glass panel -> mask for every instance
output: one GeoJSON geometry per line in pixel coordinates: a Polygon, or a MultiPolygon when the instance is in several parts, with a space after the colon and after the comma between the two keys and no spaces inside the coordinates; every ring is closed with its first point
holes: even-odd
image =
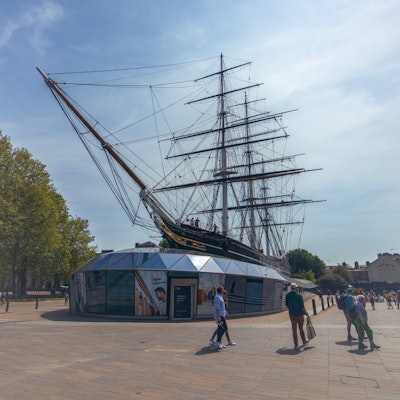
{"type": "Polygon", "coordinates": [[[102,268],[106,268],[106,267],[108,263],[109,255],[107,254],[101,254],[97,256],[96,256],[83,265],[79,270],[82,271],[98,269],[102,268]]]}
{"type": "Polygon", "coordinates": [[[167,269],[162,257],[158,254],[154,254],[150,253],[149,254],[145,254],[143,258],[143,264],[139,265],[136,266],[141,268],[139,269],[152,269],[163,270],[167,269]]]}
{"type": "Polygon", "coordinates": [[[211,257],[210,256],[196,255],[190,255],[190,254],[186,256],[189,259],[191,263],[197,270],[201,270],[204,265],[209,261],[211,257]]]}
{"type": "Polygon", "coordinates": [[[224,284],[224,275],[220,274],[201,273],[199,277],[198,289],[197,298],[197,315],[213,317],[213,301],[216,290],[217,287],[224,284]]]}
{"type": "Polygon", "coordinates": [[[231,263],[231,261],[230,260],[216,257],[212,257],[213,261],[218,265],[222,272],[226,273],[231,263]]]}
{"type": "Polygon", "coordinates": [[[107,310],[108,314],[123,315],[134,315],[134,271],[107,271],[107,310]]]}
{"type": "Polygon", "coordinates": [[[262,311],[270,311],[274,309],[274,301],[275,303],[274,293],[275,281],[271,279],[264,279],[263,286],[263,298],[262,311]]]}
{"type": "Polygon", "coordinates": [[[275,294],[274,301],[274,310],[282,310],[285,306],[285,298],[283,297],[284,285],[285,287],[284,282],[280,281],[275,281],[275,285],[274,294],[275,294]]]}
{"type": "Polygon", "coordinates": [[[272,279],[281,280],[285,280],[285,278],[279,273],[275,270],[271,268],[267,267],[265,267],[265,272],[264,270],[265,275],[264,276],[272,279]]]}
{"type": "Polygon", "coordinates": [[[230,314],[239,313],[243,313],[245,309],[245,304],[246,282],[246,278],[244,277],[233,275],[226,275],[225,280],[225,289],[228,293],[228,311],[230,314]]]}
{"type": "Polygon", "coordinates": [[[168,270],[173,268],[174,265],[183,258],[185,257],[185,255],[180,253],[181,254],[166,253],[164,253],[160,255],[162,258],[162,260],[168,270]]]}
{"type": "Polygon", "coordinates": [[[86,311],[89,313],[106,313],[106,275],[105,271],[92,271],[86,273],[86,298],[87,302],[86,307],[86,311]]]}
{"type": "Polygon", "coordinates": [[[246,267],[246,274],[247,276],[262,277],[264,276],[264,272],[261,272],[260,269],[261,267],[251,264],[247,264],[246,267]]]}
{"type": "Polygon", "coordinates": [[[185,255],[182,257],[173,264],[169,269],[175,271],[192,271],[196,272],[198,271],[196,267],[188,256],[185,255]]]}
{"type": "Polygon", "coordinates": [[[222,274],[225,272],[220,268],[219,264],[217,264],[213,258],[209,258],[206,263],[202,266],[201,271],[203,273],[207,273],[222,274]]]}
{"type": "Polygon", "coordinates": [[[160,271],[145,270],[143,271],[135,271],[135,316],[163,316],[167,315],[168,296],[167,287],[167,275],[166,271],[160,271]]]}
{"type": "Polygon", "coordinates": [[[256,312],[261,311],[262,300],[263,288],[263,284],[262,280],[251,279],[247,279],[246,290],[246,299],[245,312],[256,312]]]}
{"type": "Polygon", "coordinates": [[[246,264],[241,262],[235,261],[231,261],[229,267],[225,272],[233,275],[246,275],[246,264]]]}
{"type": "Polygon", "coordinates": [[[124,269],[132,269],[132,260],[129,253],[111,253],[109,256],[109,260],[108,264],[107,269],[119,270],[124,269]]]}
{"type": "Polygon", "coordinates": [[[76,293],[76,301],[77,307],[79,312],[85,312],[86,300],[86,284],[85,273],[83,272],[77,272],[74,276],[75,281],[76,293]]]}

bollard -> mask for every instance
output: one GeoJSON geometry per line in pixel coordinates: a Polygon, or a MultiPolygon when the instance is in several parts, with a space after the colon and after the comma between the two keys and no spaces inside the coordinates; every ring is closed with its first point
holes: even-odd
{"type": "Polygon", "coordinates": [[[316,307],[315,299],[312,299],[313,314],[314,315],[316,315],[317,314],[316,307]]]}
{"type": "Polygon", "coordinates": [[[9,308],[9,300],[7,297],[6,303],[6,307],[5,311],[8,312],[9,308]]]}
{"type": "Polygon", "coordinates": [[[325,310],[324,301],[324,300],[321,296],[321,302],[322,310],[325,310]]]}
{"type": "Polygon", "coordinates": [[[327,299],[327,307],[330,308],[330,299],[328,295],[326,299],[327,299]]]}
{"type": "Polygon", "coordinates": [[[39,298],[37,296],[36,299],[35,309],[38,309],[39,298]]]}

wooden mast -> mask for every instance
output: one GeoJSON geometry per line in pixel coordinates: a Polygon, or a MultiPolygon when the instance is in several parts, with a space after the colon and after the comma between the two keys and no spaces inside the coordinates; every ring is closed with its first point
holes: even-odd
{"type": "Polygon", "coordinates": [[[48,76],[38,67],[36,68],[52,92],[55,92],[80,121],[93,135],[100,143],[103,148],[110,154],[121,167],[135,182],[141,190],[140,196],[145,203],[163,219],[168,220],[173,223],[175,222],[173,217],[170,214],[153,195],[148,189],[144,182],[139,178],[119,155],[114,149],[110,143],[106,142],[102,136],[97,131],[86,119],[72,103],[65,94],[52,79],[48,76]]]}

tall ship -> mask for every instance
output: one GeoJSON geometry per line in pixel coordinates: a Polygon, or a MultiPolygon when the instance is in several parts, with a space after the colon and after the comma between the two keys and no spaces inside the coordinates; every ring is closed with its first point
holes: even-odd
{"type": "MultiPolygon", "coordinates": [[[[294,229],[302,224],[305,204],[315,201],[298,197],[296,190],[296,182],[301,174],[311,171],[296,166],[297,155],[286,155],[284,151],[288,134],[283,119],[285,115],[295,110],[274,113],[263,110],[265,99],[258,99],[261,84],[253,83],[247,78],[235,78],[235,74],[248,74],[250,63],[228,64],[222,54],[210,62],[215,70],[208,70],[201,78],[149,84],[127,84],[121,79],[105,79],[87,82],[57,81],[56,76],[37,69],[134,226],[140,226],[149,232],[149,237],[161,237],[167,241],[170,248],[209,254],[270,267],[284,273],[291,273],[286,257],[287,247],[294,229]],[[88,112],[71,97],[70,92],[83,86],[105,90],[146,88],[151,94],[152,111],[124,124],[120,123],[113,131],[104,127],[99,118],[88,112]],[[182,107],[173,118],[176,128],[165,122],[169,109],[178,106],[182,107]],[[161,91],[178,89],[181,97],[179,101],[174,97],[156,94],[157,89],[161,91]],[[149,124],[137,129],[140,122],[153,120],[154,132],[150,132],[149,124]],[[146,150],[137,150],[144,142],[146,150]],[[126,138],[131,131],[133,138],[126,138]],[[167,129],[161,132],[161,125],[167,129]],[[154,139],[155,145],[148,144],[154,139]]],[[[135,78],[152,75],[135,69],[135,78]]],[[[107,108],[100,106],[101,112],[107,108]]]]}

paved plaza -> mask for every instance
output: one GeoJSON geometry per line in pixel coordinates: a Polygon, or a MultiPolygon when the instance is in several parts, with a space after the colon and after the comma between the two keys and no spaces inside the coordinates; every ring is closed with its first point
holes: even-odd
{"type": "MultiPolygon", "coordinates": [[[[374,312],[367,303],[370,325],[374,331],[376,343],[383,347],[378,351],[358,351],[356,341],[348,343],[343,313],[334,306],[320,311],[311,317],[318,336],[299,352],[294,351],[287,312],[265,316],[229,319],[230,335],[237,345],[218,351],[207,343],[216,324],[211,321],[181,322],[146,322],[111,320],[70,315],[63,299],[40,301],[37,310],[34,302],[11,303],[7,313],[3,304],[0,309],[1,347],[0,399],[36,400],[49,399],[89,400],[118,399],[320,399],[365,399],[398,400],[400,395],[400,310],[387,310],[385,304],[379,302],[374,312]]],[[[312,315],[311,303],[307,301],[307,307],[312,315]]]]}

